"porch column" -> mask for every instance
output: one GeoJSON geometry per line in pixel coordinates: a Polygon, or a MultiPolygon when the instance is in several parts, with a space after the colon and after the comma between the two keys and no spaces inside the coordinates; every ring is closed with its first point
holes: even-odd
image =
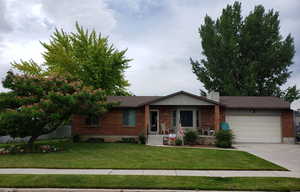
{"type": "Polygon", "coordinates": [[[147,137],[148,134],[149,122],[149,112],[150,114],[149,109],[149,105],[145,105],[144,112],[144,119],[145,117],[144,122],[144,127],[145,131],[144,129],[144,133],[147,137]]]}
{"type": "Polygon", "coordinates": [[[220,106],[218,105],[214,105],[214,130],[217,132],[219,130],[220,126],[220,106]]]}

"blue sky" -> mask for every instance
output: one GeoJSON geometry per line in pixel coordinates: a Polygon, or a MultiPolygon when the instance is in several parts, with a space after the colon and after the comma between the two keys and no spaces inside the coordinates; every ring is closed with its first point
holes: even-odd
{"type": "MultiPolygon", "coordinates": [[[[109,36],[110,41],[119,49],[128,48],[127,57],[134,59],[130,63],[131,67],[124,73],[131,84],[130,89],[135,95],[165,95],[180,90],[184,90],[197,94],[203,86],[192,72],[189,58],[198,59],[202,58],[200,40],[197,31],[199,26],[203,23],[203,19],[206,14],[215,19],[221,14],[222,9],[228,4],[232,4],[234,1],[216,0],[113,0],[28,0],[24,1],[14,0],[0,0],[0,75],[2,79],[5,75],[6,71],[10,69],[10,62],[15,61],[33,59],[41,63],[43,62],[41,55],[43,50],[38,41],[48,41],[50,35],[56,27],[69,31],[73,31],[76,20],[83,26],[100,32],[105,36],[109,36]]],[[[284,88],[296,84],[300,89],[300,35],[300,24],[299,20],[300,14],[300,0],[267,0],[263,1],[253,0],[242,1],[243,15],[247,15],[256,5],[263,4],[267,10],[272,8],[280,12],[281,32],[284,37],[290,32],[295,39],[296,53],[294,60],[295,64],[291,68],[293,74],[284,88]]],[[[293,105],[300,108],[300,100],[293,105]]]]}

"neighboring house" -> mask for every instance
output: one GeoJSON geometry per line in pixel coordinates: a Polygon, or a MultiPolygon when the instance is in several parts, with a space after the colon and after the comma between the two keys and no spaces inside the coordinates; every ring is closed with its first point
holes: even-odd
{"type": "Polygon", "coordinates": [[[170,95],[164,96],[114,96],[108,97],[108,102],[120,102],[120,105],[111,109],[100,118],[96,117],[74,116],[72,124],[72,130],[73,134],[78,134],[84,137],[102,137],[111,141],[119,139],[123,137],[136,137],[141,134],[148,135],[157,135],[171,133],[176,133],[177,129],[180,124],[185,129],[193,129],[198,130],[200,134],[210,134],[220,129],[220,123],[226,121],[230,126],[234,133],[236,142],[290,143],[294,141],[295,136],[293,116],[293,112],[290,108],[290,103],[276,97],[258,96],[220,96],[215,92],[211,93],[206,97],[199,96],[182,91],[170,95]]]}

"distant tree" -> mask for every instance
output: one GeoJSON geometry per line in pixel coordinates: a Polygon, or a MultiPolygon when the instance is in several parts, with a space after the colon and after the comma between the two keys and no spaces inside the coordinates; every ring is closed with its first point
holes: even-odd
{"type": "Polygon", "coordinates": [[[288,89],[289,91],[285,92],[281,90],[281,86],[285,84],[290,76],[291,72],[289,68],[293,63],[292,61],[295,51],[293,38],[289,34],[284,40],[280,32],[280,28],[279,13],[272,10],[266,12],[262,5],[257,6],[244,19],[241,15],[241,3],[236,2],[232,5],[228,5],[222,12],[222,15],[215,21],[207,15],[204,20],[204,24],[199,28],[199,32],[203,50],[202,54],[205,56],[200,62],[190,59],[193,71],[208,91],[219,91],[221,95],[238,95],[261,96],[280,96],[291,102],[299,97],[299,92],[295,86],[288,89]]]}
{"type": "Polygon", "coordinates": [[[281,94],[284,99],[289,102],[293,102],[295,100],[300,99],[300,90],[297,89],[296,86],[292,86],[294,87],[290,87],[288,88],[283,92],[281,94]]]}
{"type": "Polygon", "coordinates": [[[4,93],[0,93],[0,135],[9,135],[12,137],[23,137],[30,136],[28,143],[31,144],[40,136],[52,132],[69,121],[72,115],[76,114],[87,115],[100,115],[113,105],[113,103],[107,103],[104,90],[99,89],[95,89],[90,86],[86,86],[79,80],[75,80],[69,77],[63,78],[53,74],[50,76],[43,77],[31,75],[17,75],[12,72],[8,72],[6,77],[3,81],[3,86],[11,91],[4,93]]]}
{"type": "Polygon", "coordinates": [[[207,96],[207,94],[205,90],[201,89],[200,90],[200,95],[203,96],[207,96]]]}
{"type": "Polygon", "coordinates": [[[80,80],[86,85],[103,89],[109,95],[126,95],[130,94],[126,88],[130,85],[124,76],[124,71],[129,67],[128,63],[131,59],[127,59],[125,55],[127,50],[118,51],[113,45],[109,43],[107,38],[97,34],[94,30],[90,32],[84,29],[76,23],[76,33],[67,33],[62,30],[56,30],[51,37],[49,43],[41,43],[46,50],[43,54],[44,61],[41,65],[31,60],[27,61],[13,62],[11,66],[26,74],[44,76],[52,73],[56,73],[63,76],[69,75],[73,78],[80,80]]]}

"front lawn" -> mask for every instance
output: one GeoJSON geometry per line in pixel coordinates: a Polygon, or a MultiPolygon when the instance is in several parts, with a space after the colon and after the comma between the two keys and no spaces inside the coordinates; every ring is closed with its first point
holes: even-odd
{"type": "Polygon", "coordinates": [[[7,155],[0,156],[0,168],[102,168],[125,169],[178,169],[201,170],[287,170],[279,166],[255,156],[246,152],[229,150],[222,150],[191,148],[181,148],[155,147],[136,144],[112,143],[74,143],[66,142],[66,150],[62,152],[50,153],[7,155]]]}
{"type": "Polygon", "coordinates": [[[114,175],[0,175],[0,187],[9,188],[19,188],[23,187],[28,188],[105,188],[150,189],[179,189],[212,190],[260,190],[267,191],[265,190],[279,191],[300,190],[300,178],[287,178],[265,177],[232,177],[228,178],[214,177],[204,177],[182,176],[136,176],[114,175]]]}

